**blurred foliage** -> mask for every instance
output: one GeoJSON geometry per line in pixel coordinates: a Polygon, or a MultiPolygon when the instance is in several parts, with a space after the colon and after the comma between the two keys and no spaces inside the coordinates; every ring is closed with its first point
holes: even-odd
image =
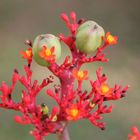
{"type": "MultiPolygon", "coordinates": [[[[139,88],[140,78],[140,41],[139,36],[140,32],[139,28],[140,22],[140,7],[139,9],[140,1],[138,0],[116,0],[118,1],[110,0],[41,0],[37,1],[33,0],[28,1],[22,0],[0,0],[0,44],[0,82],[4,80],[9,84],[13,69],[16,68],[22,73],[23,72],[22,68],[25,63],[20,57],[20,51],[25,49],[24,40],[29,39],[33,40],[38,34],[47,33],[51,33],[57,35],[61,32],[65,34],[69,33],[64,23],[59,18],[60,13],[63,12],[69,13],[71,11],[76,11],[78,18],[92,19],[101,25],[107,31],[111,31],[111,33],[119,36],[119,42],[117,46],[106,49],[106,54],[110,61],[108,64],[94,63],[88,65],[92,80],[95,79],[95,70],[100,66],[104,67],[103,71],[109,76],[109,84],[119,83],[123,85],[129,84],[131,86],[128,93],[127,97],[117,102],[109,102],[116,106],[111,114],[104,115],[104,119],[107,123],[105,132],[91,125],[88,121],[82,121],[71,124],[69,128],[70,130],[71,139],[75,140],[79,139],[82,140],[86,139],[91,140],[126,140],[131,126],[136,125],[140,126],[140,112],[139,108],[140,102],[139,88]]],[[[33,139],[28,132],[32,126],[22,126],[13,122],[13,116],[18,112],[6,111],[2,109],[0,111],[0,140],[13,140],[17,139],[24,140],[33,140],[33,139]]],[[[34,63],[33,68],[34,74],[34,78],[41,80],[45,76],[49,75],[48,71],[34,63]]],[[[38,98],[39,103],[46,98],[46,102],[52,106],[52,101],[42,93],[38,98]]],[[[21,91],[21,85],[18,86],[14,94],[17,99],[21,91]]],[[[63,57],[69,52],[65,45],[63,57]]],[[[48,137],[48,140],[52,140],[56,137],[52,135],[48,137]]],[[[89,85],[86,82],[84,89],[89,85]]],[[[86,64],[83,68],[88,66],[86,64]]]]}

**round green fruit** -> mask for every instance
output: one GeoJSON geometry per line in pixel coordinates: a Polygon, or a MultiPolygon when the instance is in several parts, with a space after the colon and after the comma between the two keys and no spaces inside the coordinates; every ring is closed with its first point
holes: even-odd
{"type": "Polygon", "coordinates": [[[78,48],[80,52],[86,53],[88,53],[86,54],[91,53],[97,50],[98,46],[99,48],[102,43],[102,37],[105,36],[105,33],[103,28],[96,23],[97,22],[92,21],[88,20],[90,21],[87,21],[80,25],[77,30],[76,35],[76,44],[77,50],[78,48]]]}
{"type": "Polygon", "coordinates": [[[54,47],[54,51],[55,59],[56,59],[60,58],[61,54],[61,45],[59,39],[55,36],[51,34],[41,34],[43,35],[38,35],[35,39],[33,43],[33,49],[32,47],[33,53],[33,57],[36,62],[40,65],[43,66],[48,66],[46,67],[50,66],[50,63],[46,61],[46,60],[41,57],[40,57],[39,53],[42,51],[43,47],[44,46],[45,46],[50,49],[53,47],[54,47]]]}

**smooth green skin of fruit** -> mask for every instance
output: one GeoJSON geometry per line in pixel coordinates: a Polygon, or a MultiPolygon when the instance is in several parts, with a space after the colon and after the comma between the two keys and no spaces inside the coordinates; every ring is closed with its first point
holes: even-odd
{"type": "Polygon", "coordinates": [[[87,54],[90,53],[95,52],[93,51],[97,50],[98,46],[99,48],[102,43],[102,36],[106,35],[105,34],[104,29],[95,22],[93,21],[87,21],[85,22],[79,26],[78,30],[77,28],[76,37],[76,44],[77,50],[78,48],[80,52],[87,53],[87,54]]]}
{"type": "Polygon", "coordinates": [[[48,48],[56,47],[55,48],[54,52],[55,58],[56,59],[60,58],[61,54],[61,45],[59,39],[55,36],[51,34],[41,34],[43,35],[38,35],[35,39],[33,43],[33,49],[32,47],[33,53],[33,57],[36,62],[40,65],[43,66],[48,66],[46,67],[50,66],[50,63],[46,61],[42,58],[39,56],[39,52],[41,52],[43,48],[44,45],[48,48]]]}

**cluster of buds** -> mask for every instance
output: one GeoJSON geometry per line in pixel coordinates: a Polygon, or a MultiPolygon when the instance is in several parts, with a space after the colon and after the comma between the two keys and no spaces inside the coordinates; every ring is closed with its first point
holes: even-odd
{"type": "MultiPolygon", "coordinates": [[[[105,48],[111,45],[115,45],[117,42],[117,36],[110,35],[110,32],[105,33],[103,28],[93,21],[86,21],[82,19],[77,21],[75,12],[70,12],[70,18],[65,14],[61,14],[61,18],[65,22],[71,33],[68,37],[61,34],[57,37],[51,34],[46,34],[40,35],[36,37],[33,43],[29,40],[25,43],[30,47],[25,51],[21,52],[23,58],[27,60],[28,65],[24,67],[25,71],[25,76],[20,76],[17,70],[14,71],[12,79],[12,84],[13,85],[9,86],[3,82],[1,83],[0,88],[1,95],[0,98],[0,107],[3,108],[15,110],[21,112],[23,116],[16,116],[15,121],[21,124],[33,124],[34,128],[30,133],[34,136],[35,140],[44,140],[44,136],[46,136],[50,133],[61,135],[64,134],[68,124],[72,121],[77,121],[83,119],[87,119],[94,125],[98,127],[103,130],[105,129],[105,122],[101,121],[102,119],[102,114],[109,113],[112,111],[112,105],[109,106],[105,105],[107,101],[112,100],[118,100],[125,96],[125,92],[128,90],[128,86],[124,87],[120,86],[116,84],[110,87],[107,80],[107,76],[103,73],[102,75],[102,68],[97,69],[96,73],[97,77],[96,80],[89,79],[88,70],[81,70],[81,66],[86,63],[95,62],[107,62],[108,60],[105,56],[103,52],[105,48]],[[59,85],[53,84],[53,77],[52,75],[46,78],[40,83],[36,80],[32,80],[32,72],[31,68],[32,60],[34,60],[40,65],[46,67],[59,79],[60,83],[59,85]],[[52,110],[48,109],[47,103],[37,104],[36,99],[37,96],[43,88],[48,86],[50,83],[54,89],[48,88],[47,87],[46,94],[56,101],[57,106],[53,106],[52,110]],[[18,103],[13,101],[12,97],[12,93],[16,84],[18,81],[26,88],[22,90],[22,99],[18,103]],[[71,58],[68,54],[61,65],[57,65],[57,61],[61,56],[61,42],[64,42],[69,48],[71,52],[71,58]],[[90,82],[91,90],[83,90],[82,86],[84,79],[90,82]],[[74,83],[76,80],[78,84],[75,89],[74,83]],[[70,20],[73,22],[71,24],[70,20]]],[[[68,140],[65,136],[62,140],[68,140]]]]}

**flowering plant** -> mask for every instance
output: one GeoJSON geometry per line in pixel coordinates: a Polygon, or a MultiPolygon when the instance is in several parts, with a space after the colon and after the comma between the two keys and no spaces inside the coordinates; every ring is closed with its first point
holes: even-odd
{"type": "Polygon", "coordinates": [[[72,121],[77,121],[81,119],[85,119],[89,120],[92,124],[98,127],[103,130],[105,129],[105,124],[102,120],[102,114],[109,113],[111,112],[113,107],[105,105],[107,101],[114,100],[118,100],[125,96],[125,92],[128,90],[128,86],[124,87],[120,86],[116,84],[114,86],[110,87],[107,81],[107,77],[104,73],[103,75],[101,66],[96,72],[97,78],[96,80],[91,80],[88,74],[88,70],[81,70],[81,66],[86,63],[95,62],[107,62],[108,60],[103,52],[105,48],[111,45],[115,45],[117,42],[117,36],[112,35],[108,31],[105,35],[103,28],[95,22],[91,21],[85,21],[83,18],[77,21],[75,12],[71,12],[70,17],[73,23],[70,23],[70,20],[66,14],[62,13],[61,16],[62,20],[65,22],[71,33],[68,37],[61,34],[57,37],[53,35],[49,34],[41,35],[37,36],[33,43],[29,40],[26,41],[26,44],[30,47],[25,51],[21,52],[23,58],[27,60],[27,66],[24,65],[25,75],[20,75],[18,71],[15,68],[12,78],[12,83],[10,87],[4,82],[1,83],[0,88],[1,95],[0,96],[0,107],[2,108],[14,110],[21,112],[23,116],[15,116],[15,121],[23,125],[28,124],[32,124],[35,129],[29,132],[34,136],[35,140],[44,140],[44,136],[46,136],[51,133],[53,134],[57,134],[60,140],[70,140],[67,128],[68,124],[72,121]],[[32,72],[31,67],[33,58],[39,65],[46,67],[54,74],[46,78],[40,83],[36,80],[32,80],[32,72]],[[45,94],[49,95],[52,99],[56,101],[57,106],[53,106],[52,110],[48,109],[47,103],[37,104],[35,99],[42,89],[51,84],[54,89],[48,88],[47,89],[45,94]],[[18,81],[26,88],[22,90],[22,99],[17,104],[12,98],[12,93],[16,84],[18,81]],[[63,63],[59,66],[56,61],[61,57],[61,42],[64,42],[69,48],[71,52],[71,56],[66,56],[63,63]],[[81,89],[84,80],[90,81],[91,91],[81,89]],[[53,84],[53,79],[55,75],[59,79],[60,83],[59,85],[53,84]],[[74,85],[75,80],[78,83],[76,89],[74,85]],[[90,52],[93,55],[89,55],[90,52]]]}

